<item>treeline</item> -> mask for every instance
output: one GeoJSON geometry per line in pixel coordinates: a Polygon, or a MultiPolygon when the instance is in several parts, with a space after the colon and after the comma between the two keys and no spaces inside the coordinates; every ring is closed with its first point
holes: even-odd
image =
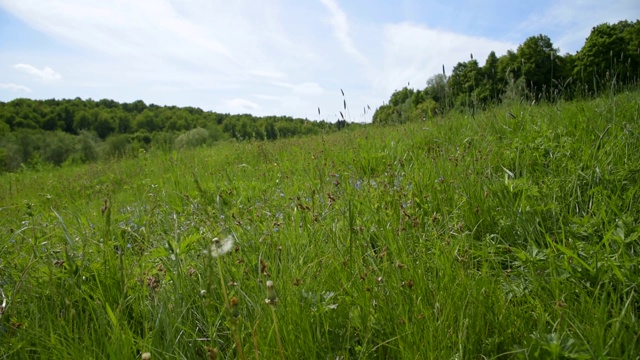
{"type": "Polygon", "coordinates": [[[204,111],[200,108],[148,105],[140,100],[130,103],[122,103],[105,99],[97,101],[77,99],[41,100],[17,99],[6,103],[0,102],[0,171],[14,171],[23,167],[36,167],[43,164],[85,163],[104,158],[119,157],[137,154],[141,150],[157,149],[168,150],[200,146],[227,139],[246,140],[271,140],[302,135],[309,135],[336,131],[348,124],[342,121],[335,124],[282,116],[255,117],[247,114],[235,115],[204,111]]]}
{"type": "Polygon", "coordinates": [[[406,87],[393,93],[388,103],[378,108],[373,117],[373,122],[378,124],[399,123],[421,120],[452,109],[464,109],[472,112],[503,101],[526,101],[530,103],[545,101],[570,100],[580,97],[589,97],[621,90],[630,86],[637,87],[640,76],[640,20],[635,22],[621,21],[615,24],[602,24],[593,28],[583,47],[575,54],[561,55],[547,35],[531,36],[514,51],[510,50],[499,58],[492,50],[482,67],[470,54],[470,60],[457,63],[449,77],[444,70],[427,80],[427,86],[422,90],[411,89],[406,87]]]}

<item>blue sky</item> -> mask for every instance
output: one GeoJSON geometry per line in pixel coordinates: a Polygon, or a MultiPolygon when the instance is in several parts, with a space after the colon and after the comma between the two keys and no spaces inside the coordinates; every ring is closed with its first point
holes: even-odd
{"type": "Polygon", "coordinates": [[[293,116],[335,121],[343,103],[340,89],[344,90],[351,121],[369,121],[373,113],[364,111],[368,104],[373,110],[389,99],[392,92],[405,86],[423,89],[428,78],[440,72],[444,64],[448,74],[456,63],[468,60],[471,52],[482,64],[492,49],[500,56],[510,49],[515,50],[528,36],[547,34],[562,53],[574,53],[582,46],[592,27],[601,23],[640,19],[640,4],[635,0],[480,1],[464,0],[435,1],[329,0],[233,0],[0,0],[0,102],[22,97],[35,99],[64,98],[107,98],[122,102],[142,101],[163,105],[192,106],[219,112],[293,116]]]}

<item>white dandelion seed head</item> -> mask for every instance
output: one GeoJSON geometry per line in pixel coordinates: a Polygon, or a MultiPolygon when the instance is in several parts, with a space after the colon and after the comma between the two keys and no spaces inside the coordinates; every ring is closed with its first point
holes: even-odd
{"type": "Polygon", "coordinates": [[[266,303],[270,305],[274,305],[278,302],[277,295],[274,288],[274,282],[270,280],[269,279],[266,283],[267,291],[267,297],[265,300],[266,303]]]}
{"type": "Polygon", "coordinates": [[[213,239],[211,244],[210,251],[211,256],[215,258],[223,255],[229,252],[233,247],[234,243],[234,239],[231,235],[221,240],[217,237],[213,239]]]}
{"type": "Polygon", "coordinates": [[[6,308],[6,298],[2,289],[0,289],[0,294],[2,298],[2,303],[0,306],[0,319],[6,308]]]}

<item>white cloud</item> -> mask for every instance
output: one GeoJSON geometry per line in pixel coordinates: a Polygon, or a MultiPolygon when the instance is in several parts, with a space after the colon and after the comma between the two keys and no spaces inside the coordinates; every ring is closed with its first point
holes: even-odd
{"type": "Polygon", "coordinates": [[[30,93],[33,91],[31,89],[25,86],[11,83],[0,83],[0,89],[5,89],[13,91],[20,91],[30,93]]]}
{"type": "Polygon", "coordinates": [[[235,109],[248,110],[257,110],[261,108],[260,105],[257,104],[249,100],[240,98],[236,98],[229,100],[226,102],[228,106],[235,109]]]}
{"type": "Polygon", "coordinates": [[[282,97],[278,96],[269,95],[259,94],[254,94],[253,97],[254,97],[265,100],[276,101],[282,101],[283,99],[282,97]]]}
{"type": "Polygon", "coordinates": [[[291,89],[293,93],[297,94],[306,95],[317,95],[322,94],[326,91],[318,84],[314,82],[305,82],[298,84],[293,84],[282,82],[275,82],[272,84],[282,87],[291,89]]]}
{"type": "Polygon", "coordinates": [[[442,66],[445,65],[447,74],[450,75],[452,67],[459,62],[470,60],[470,53],[482,66],[491,50],[495,51],[498,56],[510,49],[514,49],[518,45],[429,28],[425,26],[411,23],[388,24],[384,28],[384,35],[382,40],[384,48],[384,63],[376,84],[387,94],[411,83],[411,87],[423,89],[426,85],[426,80],[432,76],[442,72],[442,66]]]}
{"type": "Polygon", "coordinates": [[[62,79],[62,76],[51,68],[47,66],[41,70],[31,65],[25,64],[20,63],[20,64],[13,65],[15,69],[25,72],[36,77],[40,80],[48,82],[49,81],[59,80],[62,79]]]}
{"type": "Polygon", "coordinates": [[[286,77],[286,75],[282,73],[277,71],[263,70],[254,70],[249,72],[250,75],[261,78],[269,78],[273,79],[282,78],[286,77]]]}
{"type": "Polygon", "coordinates": [[[343,49],[356,60],[362,64],[368,64],[367,58],[361,54],[354,44],[349,34],[349,25],[347,16],[344,12],[334,0],[320,0],[324,6],[328,9],[331,14],[330,22],[333,28],[334,35],[338,40],[343,49]]]}

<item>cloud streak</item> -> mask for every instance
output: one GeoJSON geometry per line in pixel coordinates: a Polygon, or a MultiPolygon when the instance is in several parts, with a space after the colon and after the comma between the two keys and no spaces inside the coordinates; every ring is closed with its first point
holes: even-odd
{"type": "Polygon", "coordinates": [[[0,83],[0,89],[5,89],[13,91],[18,91],[30,93],[33,91],[31,89],[25,86],[11,83],[0,83]]]}
{"type": "Polygon", "coordinates": [[[382,71],[376,81],[377,86],[385,93],[389,93],[411,83],[412,87],[422,88],[426,87],[426,80],[432,76],[441,73],[444,64],[449,74],[455,64],[469,60],[469,54],[473,53],[475,58],[479,59],[481,66],[492,49],[497,54],[504,54],[507,50],[515,48],[516,44],[459,34],[430,28],[417,24],[406,22],[405,23],[391,24],[384,27],[382,42],[385,56],[382,71]]]}
{"type": "Polygon", "coordinates": [[[40,70],[33,66],[28,64],[23,64],[21,63],[14,65],[14,68],[18,70],[26,73],[32,75],[42,81],[47,82],[58,80],[62,80],[62,75],[58,73],[51,68],[47,66],[40,70]]]}
{"type": "Polygon", "coordinates": [[[354,44],[349,34],[349,24],[347,16],[343,10],[339,6],[335,0],[320,0],[323,5],[327,8],[331,15],[330,22],[332,26],[334,35],[338,40],[343,50],[354,58],[358,62],[365,65],[369,64],[367,58],[362,54],[360,52],[354,44]]]}
{"type": "Polygon", "coordinates": [[[227,103],[230,107],[237,109],[248,110],[256,110],[260,108],[260,105],[257,104],[249,100],[240,98],[233,98],[235,99],[228,100],[227,103]]]}

